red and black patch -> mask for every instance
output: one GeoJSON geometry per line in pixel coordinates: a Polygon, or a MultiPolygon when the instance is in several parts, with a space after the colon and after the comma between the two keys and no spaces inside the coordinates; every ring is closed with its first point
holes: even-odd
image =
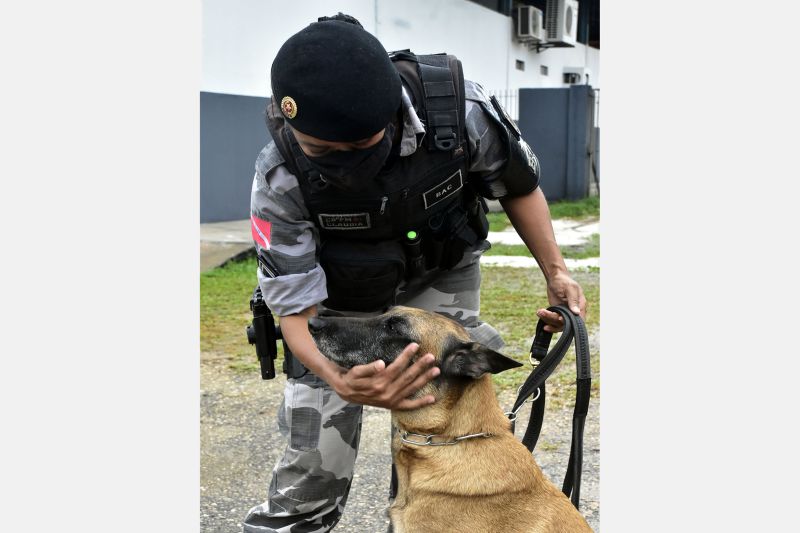
{"type": "Polygon", "coordinates": [[[271,222],[258,218],[251,214],[251,229],[253,240],[262,248],[269,250],[270,248],[271,232],[271,222]]]}

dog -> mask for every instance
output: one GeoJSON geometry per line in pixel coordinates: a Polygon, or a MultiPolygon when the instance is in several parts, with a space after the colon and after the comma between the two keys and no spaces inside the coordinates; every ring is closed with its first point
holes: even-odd
{"type": "Polygon", "coordinates": [[[332,361],[345,368],[368,363],[381,358],[389,365],[411,341],[419,344],[417,356],[432,352],[441,371],[439,375],[416,393],[414,397],[431,394],[437,399],[435,403],[409,411],[392,410],[392,422],[396,429],[392,441],[392,453],[398,476],[397,495],[389,510],[392,531],[396,533],[485,532],[490,533],[591,532],[589,525],[564,494],[544,475],[528,450],[510,431],[510,422],[499,406],[489,374],[520,366],[518,362],[471,340],[465,329],[457,323],[441,315],[413,308],[398,306],[381,315],[372,318],[316,317],[309,320],[309,330],[320,351],[332,361]]]}

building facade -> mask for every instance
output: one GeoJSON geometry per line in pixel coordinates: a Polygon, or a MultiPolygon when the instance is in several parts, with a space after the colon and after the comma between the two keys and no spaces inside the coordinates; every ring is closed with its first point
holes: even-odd
{"type": "Polygon", "coordinates": [[[335,3],[324,0],[203,0],[201,104],[201,223],[247,218],[254,160],[259,150],[269,140],[262,113],[270,95],[269,70],[276,53],[286,39],[319,17],[342,11],[357,18],[367,30],[378,38],[387,50],[409,49],[418,54],[444,52],[456,55],[462,61],[465,77],[480,83],[501,101],[515,120],[519,118],[519,88],[567,88],[575,84],[588,84],[597,92],[601,85],[599,54],[599,0],[539,0],[519,2],[508,0],[341,0],[335,3]],[[544,15],[566,8],[579,8],[574,21],[566,20],[574,36],[565,38],[571,45],[549,46],[532,38],[530,28],[519,23],[520,12],[527,18],[531,12],[525,8],[539,9],[544,15]],[[520,29],[528,31],[520,37],[520,29]]]}

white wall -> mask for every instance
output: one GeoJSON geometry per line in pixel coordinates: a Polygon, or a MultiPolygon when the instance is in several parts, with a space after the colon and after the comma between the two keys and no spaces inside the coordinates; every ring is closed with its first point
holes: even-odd
{"type": "Polygon", "coordinates": [[[202,27],[202,71],[201,91],[264,97],[270,95],[269,69],[280,46],[291,36],[313,22],[320,16],[329,16],[341,11],[357,18],[370,33],[375,27],[375,0],[337,0],[335,9],[333,3],[323,0],[203,0],[202,27]]]}
{"type": "Polygon", "coordinates": [[[538,53],[517,42],[514,36],[513,19],[466,0],[339,0],[335,4],[321,0],[203,0],[203,58],[202,91],[257,96],[269,96],[269,68],[281,44],[290,36],[322,16],[341,11],[354,16],[390,50],[408,48],[417,53],[445,52],[454,54],[462,60],[465,76],[494,91],[515,90],[521,87],[563,87],[563,67],[588,67],[591,73],[589,83],[596,88],[600,87],[599,50],[579,44],[572,48],[550,48],[538,53]],[[515,60],[525,61],[525,71],[516,70],[515,60]],[[548,76],[540,74],[540,65],[548,66],[548,76]]]}
{"type": "Polygon", "coordinates": [[[589,84],[596,88],[600,88],[599,50],[579,43],[572,47],[544,49],[537,53],[534,49],[529,49],[523,44],[514,41],[510,46],[510,72],[509,85],[513,87],[564,87],[563,74],[565,67],[586,67],[590,73],[589,84]],[[515,64],[516,60],[522,60],[525,64],[525,71],[517,70],[515,64]],[[548,66],[548,75],[541,75],[540,66],[548,66]]]}
{"type": "Polygon", "coordinates": [[[378,0],[377,36],[388,50],[408,48],[419,54],[445,52],[455,55],[462,61],[465,77],[479,82],[487,88],[505,89],[507,85],[508,67],[508,51],[507,26],[509,18],[472,2],[464,0],[405,0],[401,2],[389,0],[378,0]]]}

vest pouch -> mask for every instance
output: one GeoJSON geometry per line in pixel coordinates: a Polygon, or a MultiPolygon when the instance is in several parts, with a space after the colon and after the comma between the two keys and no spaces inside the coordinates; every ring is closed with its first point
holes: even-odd
{"type": "Polygon", "coordinates": [[[364,242],[339,240],[328,240],[323,243],[319,262],[326,274],[327,280],[328,299],[323,302],[326,307],[334,310],[367,312],[382,311],[394,304],[396,290],[404,278],[405,272],[405,254],[401,244],[397,241],[364,242]]]}
{"type": "Polygon", "coordinates": [[[469,221],[471,227],[477,236],[478,240],[485,240],[488,236],[490,224],[486,215],[488,211],[488,206],[483,198],[480,197],[476,199],[474,206],[471,209],[469,221]]]}
{"type": "Polygon", "coordinates": [[[436,257],[438,269],[448,270],[455,266],[462,259],[466,249],[474,245],[480,240],[478,235],[471,226],[469,213],[464,207],[457,203],[445,211],[429,219],[429,227],[434,238],[434,249],[432,255],[436,257]]]}

